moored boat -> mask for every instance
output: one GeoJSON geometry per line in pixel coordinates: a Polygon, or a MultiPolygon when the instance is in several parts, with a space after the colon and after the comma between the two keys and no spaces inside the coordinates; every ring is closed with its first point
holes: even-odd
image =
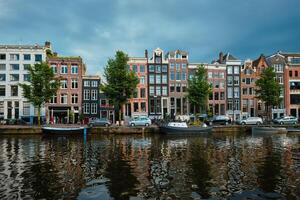
{"type": "Polygon", "coordinates": [[[85,127],[42,127],[42,132],[45,134],[54,134],[52,135],[61,134],[83,134],[84,132],[85,127]]]}
{"type": "Polygon", "coordinates": [[[288,133],[293,134],[300,134],[300,128],[288,128],[287,131],[288,133]]]}
{"type": "Polygon", "coordinates": [[[257,127],[252,127],[252,134],[285,134],[287,133],[287,129],[284,127],[267,127],[255,126],[257,127]]]}
{"type": "Polygon", "coordinates": [[[162,126],[160,126],[160,132],[166,134],[183,134],[181,135],[188,134],[200,134],[207,133],[211,132],[212,128],[213,127],[200,127],[194,126],[188,127],[186,123],[184,122],[171,122],[166,125],[162,126]]]}

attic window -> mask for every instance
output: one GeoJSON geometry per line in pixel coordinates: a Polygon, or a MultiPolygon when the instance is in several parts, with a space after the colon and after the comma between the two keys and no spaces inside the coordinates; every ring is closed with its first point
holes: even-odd
{"type": "Polygon", "coordinates": [[[186,55],[182,55],[182,58],[187,58],[187,56],[186,55]]]}

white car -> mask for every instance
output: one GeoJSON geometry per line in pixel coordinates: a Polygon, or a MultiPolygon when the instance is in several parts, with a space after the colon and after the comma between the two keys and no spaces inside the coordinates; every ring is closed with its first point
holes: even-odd
{"type": "Polygon", "coordinates": [[[259,125],[263,124],[263,122],[262,118],[258,117],[249,117],[249,118],[241,120],[240,123],[240,124],[244,125],[248,124],[246,125],[259,125]]]}

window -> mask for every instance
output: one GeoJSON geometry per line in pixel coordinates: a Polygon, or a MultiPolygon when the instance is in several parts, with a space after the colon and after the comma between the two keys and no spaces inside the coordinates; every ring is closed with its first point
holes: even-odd
{"type": "Polygon", "coordinates": [[[51,105],[52,104],[57,103],[57,96],[55,95],[54,94],[50,100],[51,105]]]}
{"type": "Polygon", "coordinates": [[[10,81],[19,81],[19,74],[10,74],[10,81]]]}
{"type": "Polygon", "coordinates": [[[174,63],[170,63],[170,69],[174,69],[175,64],[174,63]]]}
{"type": "Polygon", "coordinates": [[[181,80],[186,80],[186,72],[182,72],[182,76],[181,80]]]}
{"type": "Polygon", "coordinates": [[[140,88],[140,98],[145,98],[146,96],[145,92],[145,88],[140,88]]]}
{"type": "Polygon", "coordinates": [[[10,54],[10,60],[13,61],[18,61],[19,59],[19,54],[10,54]]]}
{"type": "Polygon", "coordinates": [[[23,76],[23,80],[26,81],[30,81],[30,74],[24,74],[23,76]]]}
{"type": "Polygon", "coordinates": [[[61,94],[61,102],[59,103],[63,104],[67,104],[67,94],[61,94]]]}
{"type": "Polygon", "coordinates": [[[291,58],[290,61],[291,64],[300,64],[300,58],[291,58]]]}
{"type": "Polygon", "coordinates": [[[11,96],[18,96],[18,86],[14,85],[12,85],[11,88],[11,96]]]}
{"type": "Polygon", "coordinates": [[[168,71],[167,66],[168,65],[162,65],[162,72],[167,72],[168,71]]]}
{"type": "Polygon", "coordinates": [[[84,106],[84,114],[89,114],[90,112],[90,104],[89,103],[85,103],[84,106]]]}
{"type": "Polygon", "coordinates": [[[240,72],[239,71],[240,67],[238,66],[234,66],[234,74],[239,74],[240,72]]]}
{"type": "Polygon", "coordinates": [[[76,79],[72,79],[71,83],[72,87],[72,89],[77,89],[78,87],[78,80],[76,79]]]}
{"type": "Polygon", "coordinates": [[[219,86],[220,82],[219,81],[215,81],[214,83],[214,87],[217,88],[221,87],[219,86]]]}
{"type": "Polygon", "coordinates": [[[224,78],[225,77],[224,72],[220,72],[219,74],[219,78],[224,78]]]}
{"type": "Polygon", "coordinates": [[[180,83],[176,83],[176,92],[180,92],[181,90],[181,84],[180,83]]]}
{"type": "Polygon", "coordinates": [[[185,70],[187,65],[184,63],[182,65],[182,70],[185,70]]]}
{"type": "Polygon", "coordinates": [[[220,83],[219,87],[220,85],[220,88],[224,88],[225,86],[225,85],[224,81],[220,81],[219,83],[220,83]]]}
{"type": "Polygon", "coordinates": [[[67,74],[68,73],[68,69],[67,65],[62,65],[61,68],[61,74],[67,74]]]}
{"type": "Polygon", "coordinates": [[[151,74],[149,76],[149,82],[150,84],[154,84],[154,76],[155,75],[151,74]]]}
{"type": "Polygon", "coordinates": [[[30,66],[30,64],[24,64],[23,66],[24,70],[29,70],[30,66]]]}
{"type": "Polygon", "coordinates": [[[232,76],[228,76],[227,79],[227,85],[232,85],[233,83],[233,77],[232,76]]]}
{"type": "Polygon", "coordinates": [[[134,112],[138,112],[139,110],[138,106],[139,108],[138,103],[139,102],[134,102],[133,106],[134,108],[134,112]]]}
{"type": "Polygon", "coordinates": [[[208,72],[208,78],[212,78],[213,77],[213,73],[212,72],[208,72]]]}
{"type": "Polygon", "coordinates": [[[227,69],[227,74],[233,74],[233,66],[228,66],[227,69]]]}
{"type": "Polygon", "coordinates": [[[219,92],[215,92],[214,95],[214,100],[219,100],[219,92]]]}
{"type": "Polygon", "coordinates": [[[161,76],[160,75],[156,75],[156,84],[161,84],[161,76]]]}
{"type": "Polygon", "coordinates": [[[84,87],[90,87],[90,81],[84,81],[84,87]]]}
{"type": "Polygon", "coordinates": [[[42,55],[40,54],[36,54],[35,57],[35,61],[37,62],[41,62],[42,60],[42,55]]]}
{"type": "Polygon", "coordinates": [[[90,90],[84,90],[84,100],[89,100],[90,98],[90,90]]]}
{"type": "Polygon", "coordinates": [[[6,79],[6,74],[0,74],[0,81],[5,81],[6,79]]]}
{"type": "Polygon", "coordinates": [[[167,86],[163,86],[162,89],[162,94],[163,96],[167,96],[167,86]]]}
{"type": "Polygon", "coordinates": [[[156,95],[159,96],[161,95],[161,87],[156,87],[156,95]]]}
{"type": "Polygon", "coordinates": [[[71,68],[71,73],[74,74],[78,74],[78,66],[76,65],[72,65],[71,68]]]}
{"type": "Polygon", "coordinates": [[[140,79],[140,84],[145,84],[145,76],[141,76],[140,79]]]}
{"type": "Polygon", "coordinates": [[[0,54],[0,60],[6,60],[6,54],[0,54]]]}
{"type": "Polygon", "coordinates": [[[23,57],[24,60],[27,61],[31,60],[31,55],[29,54],[24,54],[23,57]]]}
{"type": "Polygon", "coordinates": [[[235,87],[234,90],[234,98],[239,98],[240,93],[239,92],[239,87],[235,87]]]}
{"type": "Polygon", "coordinates": [[[138,70],[137,71],[137,66],[135,65],[132,66],[132,71],[136,73],[138,70]]]}
{"type": "Polygon", "coordinates": [[[295,77],[298,77],[298,71],[295,71],[295,77]]]}
{"type": "Polygon", "coordinates": [[[170,78],[171,80],[175,80],[175,75],[174,71],[171,71],[170,78]]]}
{"type": "Polygon", "coordinates": [[[246,78],[246,83],[247,85],[251,84],[251,79],[250,78],[246,78]]]}
{"type": "Polygon", "coordinates": [[[234,85],[239,85],[239,77],[238,76],[234,76],[234,85]]]}
{"type": "Polygon", "coordinates": [[[168,75],[164,74],[162,76],[162,84],[167,84],[167,76],[168,75]]]}
{"type": "Polygon", "coordinates": [[[4,118],[4,101],[0,101],[0,117],[4,118]]]}
{"type": "Polygon", "coordinates": [[[225,100],[225,93],[224,92],[220,92],[220,100],[225,100]]]}
{"type": "Polygon", "coordinates": [[[145,66],[144,65],[140,65],[140,72],[143,73],[145,72],[145,66]]]}
{"type": "Polygon", "coordinates": [[[180,54],[176,53],[178,54],[175,55],[178,60],[180,58],[180,54]]]}
{"type": "Polygon", "coordinates": [[[180,64],[178,63],[176,63],[176,71],[180,71],[180,64]]]}
{"type": "Polygon", "coordinates": [[[61,85],[61,89],[67,89],[68,88],[67,85],[67,80],[62,80],[60,81],[61,85]]]}
{"type": "Polygon", "coordinates": [[[253,93],[253,88],[249,88],[249,95],[252,95],[253,93]]]}
{"type": "Polygon", "coordinates": [[[141,102],[141,112],[146,112],[146,103],[145,102],[141,102]]]}
{"type": "Polygon", "coordinates": [[[28,102],[23,102],[23,116],[29,116],[30,114],[30,103],[28,102]]]}
{"type": "Polygon", "coordinates": [[[228,98],[233,98],[233,88],[232,87],[228,87],[227,90],[227,94],[228,98]]]}
{"type": "Polygon", "coordinates": [[[155,60],[156,63],[161,63],[161,57],[156,57],[155,60]]]}
{"type": "Polygon", "coordinates": [[[175,85],[174,84],[170,84],[170,92],[175,92],[175,85]]]}
{"type": "Polygon", "coordinates": [[[219,75],[218,72],[213,72],[213,78],[218,78],[219,75]]]}
{"type": "Polygon", "coordinates": [[[281,64],[274,64],[273,67],[275,70],[275,72],[283,72],[283,65],[281,64]]]}
{"type": "Polygon", "coordinates": [[[6,94],[5,90],[6,91],[5,85],[0,85],[0,96],[5,96],[6,94]]]}
{"type": "Polygon", "coordinates": [[[228,110],[233,110],[233,104],[232,100],[228,100],[227,109],[228,110]]]}
{"type": "Polygon", "coordinates": [[[180,80],[181,77],[179,76],[181,75],[180,72],[176,72],[176,80],[180,80]]]}
{"type": "Polygon", "coordinates": [[[149,88],[149,92],[151,96],[154,96],[154,86],[150,86],[149,88]]]}
{"type": "Polygon", "coordinates": [[[15,71],[19,70],[19,64],[11,64],[10,66],[10,70],[15,70],[15,71]]]}
{"type": "Polygon", "coordinates": [[[96,103],[92,103],[91,106],[91,114],[97,114],[97,104],[96,103]]]}
{"type": "Polygon", "coordinates": [[[153,65],[149,65],[149,72],[154,72],[155,70],[155,66],[153,65]]]}
{"type": "Polygon", "coordinates": [[[91,100],[97,100],[97,90],[91,90],[91,100]]]}
{"type": "Polygon", "coordinates": [[[182,92],[187,92],[187,85],[186,84],[182,84],[182,92]]]}
{"type": "Polygon", "coordinates": [[[98,87],[98,81],[91,81],[91,87],[98,87]]]}
{"type": "Polygon", "coordinates": [[[156,73],[161,73],[161,66],[160,65],[156,65],[156,73]]]}
{"type": "Polygon", "coordinates": [[[78,94],[72,94],[71,99],[72,104],[77,104],[78,102],[78,94]]]}
{"type": "Polygon", "coordinates": [[[247,88],[243,88],[242,90],[242,94],[245,95],[247,95],[248,91],[247,93],[248,89],[247,88]]]}
{"type": "Polygon", "coordinates": [[[6,65],[4,64],[0,64],[0,71],[2,71],[6,70],[6,65]]]}

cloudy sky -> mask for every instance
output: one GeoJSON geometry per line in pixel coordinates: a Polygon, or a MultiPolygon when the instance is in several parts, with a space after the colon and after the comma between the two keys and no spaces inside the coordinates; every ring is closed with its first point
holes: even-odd
{"type": "Polygon", "coordinates": [[[182,1],[172,0],[46,0],[0,0],[0,44],[43,44],[46,40],[51,41],[53,49],[62,55],[79,55],[83,57],[90,74],[100,73],[105,65],[108,58],[113,57],[116,50],[123,50],[131,56],[144,56],[144,49],[152,50],[159,47],[166,51],[178,49],[187,50],[190,55],[190,62],[209,62],[216,57],[220,51],[229,52],[241,59],[256,58],[262,53],[267,55],[279,50],[286,51],[300,51],[300,0],[186,0],[182,1]]]}

